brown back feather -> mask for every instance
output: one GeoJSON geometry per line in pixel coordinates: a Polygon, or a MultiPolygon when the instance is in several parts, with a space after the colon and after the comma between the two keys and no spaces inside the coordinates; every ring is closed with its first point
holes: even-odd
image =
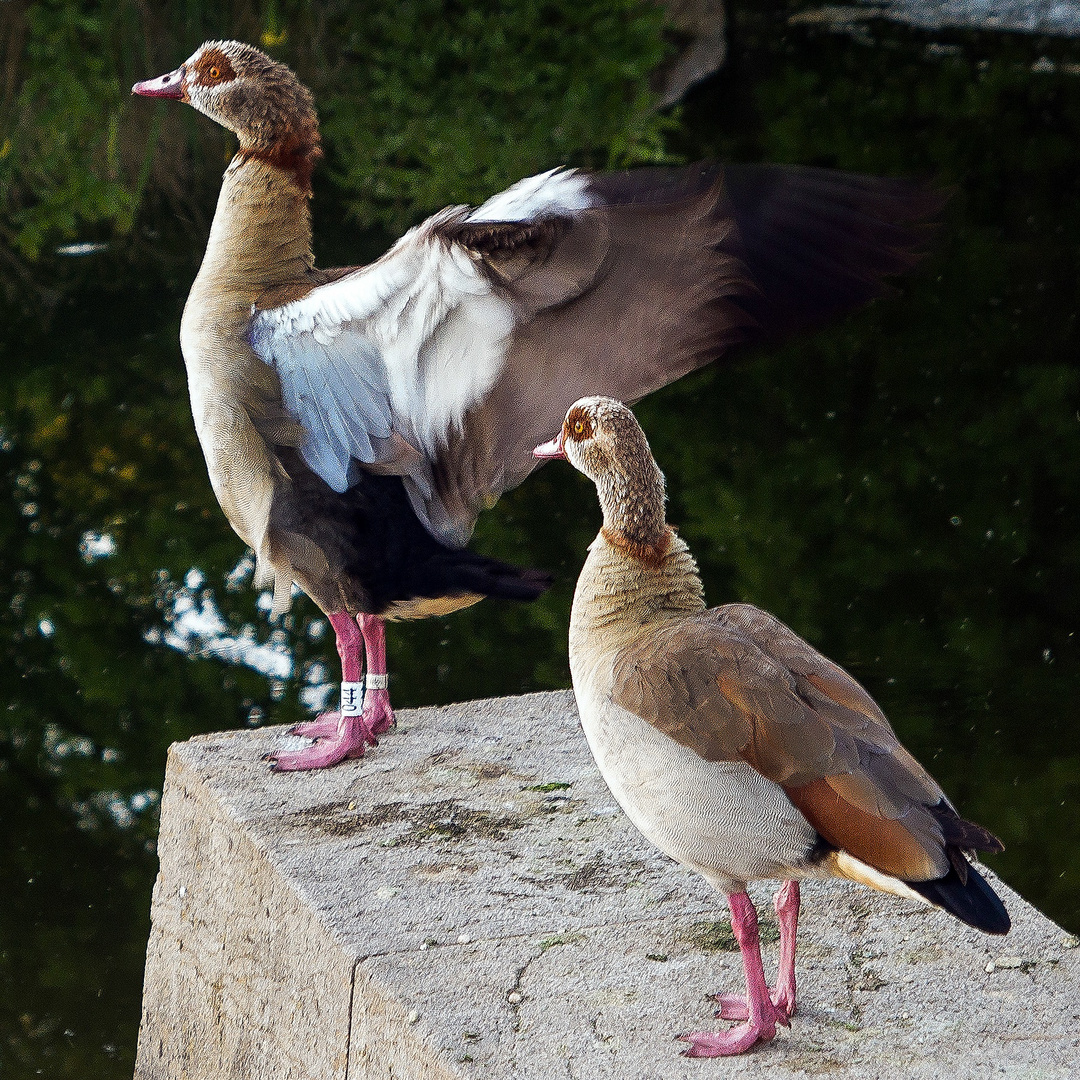
{"type": "Polygon", "coordinates": [[[812,825],[828,841],[879,870],[909,880],[926,880],[947,873],[956,817],[933,778],[903,749],[883,714],[862,687],[776,619],[749,605],[730,605],[660,626],[616,653],[612,699],[710,761],[744,761],[781,786],[812,825]]]}
{"type": "Polygon", "coordinates": [[[867,812],[843,798],[828,779],[821,779],[798,787],[784,786],[785,793],[820,835],[833,846],[846,851],[878,870],[904,880],[926,880],[940,876],[947,867],[941,867],[942,860],[926,850],[901,820],[886,818],[867,812]]]}

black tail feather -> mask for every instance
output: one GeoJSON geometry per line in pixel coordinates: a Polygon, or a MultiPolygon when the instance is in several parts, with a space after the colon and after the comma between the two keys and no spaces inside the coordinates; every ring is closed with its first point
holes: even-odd
{"type": "Polygon", "coordinates": [[[434,556],[410,565],[405,591],[411,596],[443,597],[478,594],[483,596],[521,601],[533,601],[550,587],[553,581],[552,575],[540,570],[523,568],[463,549],[452,549],[439,545],[434,556]]]}
{"type": "Polygon", "coordinates": [[[1002,901],[983,876],[972,866],[968,864],[965,884],[953,866],[944,877],[930,881],[908,881],[908,885],[928,900],[971,926],[991,934],[1006,934],[1011,926],[1011,920],[1002,901]]]}
{"type": "Polygon", "coordinates": [[[450,575],[451,579],[465,591],[481,593],[485,596],[524,601],[535,600],[553,584],[553,575],[542,570],[521,568],[493,559],[467,552],[461,552],[461,556],[466,556],[450,575]]]}
{"type": "Polygon", "coordinates": [[[997,853],[1004,851],[1004,845],[999,838],[980,825],[959,817],[954,808],[943,799],[939,803],[928,809],[942,829],[942,837],[947,848],[954,848],[966,851],[978,851],[997,853]]]}

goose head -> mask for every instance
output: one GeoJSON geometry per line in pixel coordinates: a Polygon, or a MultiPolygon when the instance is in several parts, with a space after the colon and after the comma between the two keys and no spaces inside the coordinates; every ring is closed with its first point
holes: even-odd
{"type": "Polygon", "coordinates": [[[649,544],[666,531],[664,478],[652,455],[646,438],[632,411],[625,404],[610,398],[593,396],[580,399],[569,408],[558,437],[533,449],[534,456],[543,459],[564,458],[595,483],[604,515],[605,529],[636,543],[649,544]]]}
{"type": "Polygon", "coordinates": [[[142,96],[177,99],[189,104],[238,136],[242,151],[253,155],[316,153],[318,144],[317,118],[311,94],[288,67],[275,61],[253,46],[235,41],[211,41],[205,43],[175,70],[159,77],[136,83],[131,92],[142,96]]]}

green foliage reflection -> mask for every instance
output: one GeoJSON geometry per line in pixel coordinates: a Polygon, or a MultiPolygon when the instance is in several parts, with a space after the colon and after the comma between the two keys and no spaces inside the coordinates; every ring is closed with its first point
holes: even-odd
{"type": "MultiPolygon", "coordinates": [[[[0,118],[0,277],[9,287],[0,330],[0,650],[0,807],[11,843],[0,849],[0,1071],[13,1076],[130,1076],[160,788],[168,743],[204,730],[301,717],[303,680],[334,652],[310,605],[301,600],[284,626],[269,628],[249,587],[232,573],[244,554],[213,501],[193,434],[176,336],[181,305],[198,260],[230,138],[187,109],[127,100],[131,80],[168,70],[208,36],[267,37],[316,89],[331,152],[317,180],[316,241],[325,261],[359,262],[378,254],[397,226],[444,202],[479,199],[521,175],[554,164],[672,157],[802,161],[873,172],[936,175],[956,189],[936,255],[902,293],[832,331],[753,355],[675,386],[638,410],[673,493],[671,513],[699,557],[713,603],[743,598],[773,610],[868,684],[908,743],[968,813],[1001,834],[1009,849],[993,866],[1069,929],[1080,929],[1080,730],[1071,712],[1078,689],[1080,393],[1076,365],[1080,230],[1077,45],[973,33],[932,39],[883,23],[866,24],[871,43],[785,22],[786,6],[736,5],[730,65],[669,120],[648,113],[647,75],[665,52],[655,11],[634,2],[443,5],[250,4],[10,2],[0,5],[0,118]],[[190,656],[168,645],[179,600],[204,606],[212,597],[231,636],[290,647],[294,674],[282,683],[195,647],[190,656]],[[109,241],[109,250],[78,261],[51,254],[60,239],[109,241]],[[341,229],[345,214],[383,233],[341,229]]],[[[399,706],[566,685],[566,621],[573,581],[599,520],[594,493],[570,469],[549,465],[480,520],[477,548],[557,572],[557,588],[532,607],[488,603],[450,618],[391,629],[390,656],[399,706]]]]}

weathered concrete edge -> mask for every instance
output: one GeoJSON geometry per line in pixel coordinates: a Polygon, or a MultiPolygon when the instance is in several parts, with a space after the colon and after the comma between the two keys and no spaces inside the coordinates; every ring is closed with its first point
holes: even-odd
{"type": "MultiPolygon", "coordinates": [[[[159,1073],[147,1073],[142,1075],[158,1077],[206,1077],[224,1075],[251,1077],[275,1077],[342,1076],[341,1070],[334,1068],[334,1056],[330,1051],[333,1047],[344,1048],[344,1067],[348,1076],[376,1076],[380,1078],[420,1076],[420,1071],[441,1080],[445,1077],[465,1077],[518,1075],[519,1054],[527,1052],[527,1057],[520,1059],[521,1075],[546,1079],[556,1062],[550,1059],[550,1046],[547,1057],[538,1056],[536,1051],[544,1049],[535,1045],[530,1034],[524,1034],[524,1041],[503,1044],[506,1050],[498,1053],[490,1062],[497,1070],[485,1069],[480,1063],[464,1065],[460,1062],[472,1060],[453,1053],[447,1056],[448,1047],[440,1029],[426,1030],[425,1018],[434,1017],[439,1025],[447,988],[452,992],[465,970],[458,963],[477,945],[484,941],[491,943],[504,958],[508,952],[520,958],[512,963],[511,968],[516,967],[520,959],[527,960],[536,939],[535,926],[528,932],[517,934],[514,930],[515,922],[502,919],[500,931],[474,939],[474,946],[444,948],[453,940],[445,941],[436,952],[442,958],[436,964],[430,962],[436,957],[432,953],[416,952],[416,946],[423,938],[417,938],[415,925],[412,934],[412,947],[405,946],[401,950],[386,947],[397,935],[382,933],[378,951],[365,952],[364,921],[371,916],[371,907],[349,910],[352,877],[342,878],[340,870],[332,871],[329,876],[338,880],[330,896],[339,895],[346,904],[344,915],[335,901],[328,907],[325,883],[322,889],[321,906],[315,908],[314,903],[320,892],[319,881],[327,879],[317,868],[321,865],[329,870],[337,865],[336,856],[331,854],[331,861],[308,863],[317,873],[309,878],[295,876],[299,866],[291,852],[297,851],[287,834],[277,833],[277,838],[270,841],[277,846],[273,851],[268,851],[259,840],[266,836],[271,836],[279,820],[279,813],[290,809],[295,816],[298,806],[301,815],[307,813],[305,807],[322,808],[328,799],[356,796],[359,802],[361,791],[366,797],[373,789],[380,790],[379,775],[389,773],[399,774],[402,762],[401,751],[407,759],[423,763],[429,760],[441,760],[447,744],[457,745],[462,739],[463,758],[466,765],[478,762],[485,765],[489,759],[511,761],[516,769],[523,767],[518,763],[524,758],[529,759],[529,746],[533,748],[532,765],[525,765],[525,772],[531,777],[536,766],[535,750],[538,744],[543,748],[544,761],[548,761],[547,755],[551,732],[545,722],[538,740],[536,732],[519,731],[516,738],[507,743],[505,738],[498,739],[482,734],[491,730],[492,715],[500,713],[500,708],[521,715],[549,713],[561,704],[573,705],[569,695],[564,693],[553,695],[528,695],[526,699],[516,698],[478,702],[464,703],[433,710],[401,713],[401,735],[406,737],[392,747],[389,743],[361,767],[354,767],[343,772],[331,771],[326,774],[313,774],[305,778],[304,782],[279,785],[275,783],[263,784],[265,766],[260,766],[257,755],[271,748],[282,733],[282,729],[262,729],[258,732],[219,733],[198,738],[174,748],[173,758],[185,761],[170,761],[170,773],[183,773],[178,782],[178,790],[170,792],[168,815],[172,823],[168,826],[163,822],[163,843],[167,846],[170,833],[182,832],[192,823],[200,829],[198,838],[186,833],[186,850],[194,853],[190,858],[166,860],[163,850],[163,877],[167,871],[172,882],[172,897],[162,897],[178,908],[186,897],[178,896],[178,883],[186,883],[190,891],[189,904],[199,897],[212,916],[202,922],[213,925],[211,933],[205,925],[195,926],[190,922],[178,921],[160,928],[167,934],[171,933],[180,948],[173,948],[173,953],[194,952],[211,960],[196,971],[189,962],[183,972],[186,977],[193,975],[198,977],[188,990],[226,1005],[232,1002],[242,1005],[239,1015],[245,1029],[251,1029],[247,1039],[235,1037],[236,1033],[224,1032],[215,1041],[220,1045],[212,1047],[209,1059],[206,1044],[207,1029],[220,1019],[220,1008],[205,1007],[191,1019],[186,1018],[183,1033],[167,1032],[166,1039],[174,1043],[180,1042],[199,1051],[198,1059],[190,1062],[199,1072],[188,1071],[185,1067],[183,1046],[173,1048],[171,1060],[174,1067],[159,1073]],[[234,840],[226,844],[228,857],[243,863],[257,864],[249,873],[241,871],[233,883],[232,892],[242,893],[262,891],[265,895],[266,915],[274,910],[276,919],[300,926],[302,932],[290,935],[284,932],[275,937],[251,922],[259,913],[248,911],[240,914],[214,905],[220,890],[220,884],[215,877],[211,883],[200,880],[213,872],[217,863],[213,841],[217,840],[219,848],[223,846],[222,835],[233,834],[234,840]],[[308,977],[293,963],[289,973],[292,979],[282,979],[280,971],[270,973],[273,978],[261,979],[262,968],[271,966],[284,952],[284,956],[297,958],[299,962],[321,968],[339,964],[338,976],[321,986],[308,977]],[[229,993],[231,986],[226,974],[218,970],[213,959],[224,951],[227,943],[232,964],[254,977],[246,977],[237,995],[229,993]],[[305,1033],[298,1045],[277,1050],[277,1031],[283,1027],[294,1028],[305,1033]],[[266,1020],[266,1001],[276,995],[285,997],[289,1005],[278,1009],[279,1023],[266,1020]],[[312,936],[302,920],[297,920],[294,915],[296,905],[305,907],[308,917],[313,917],[318,932],[312,936]],[[267,1043],[268,1052],[260,1056],[252,1056],[251,1042],[267,1043]],[[288,886],[271,893],[265,888],[267,882],[279,884],[282,877],[287,878],[288,886]],[[413,972],[402,981],[403,970],[399,961],[402,956],[409,958],[407,970],[413,972]],[[339,930],[348,926],[347,937],[335,937],[332,928],[336,921],[339,930]],[[230,927],[231,922],[238,922],[247,926],[247,933],[230,927]],[[312,1002],[316,1007],[304,1011],[292,1006],[312,1002]],[[209,804],[218,811],[208,823],[205,811],[211,808],[209,804]],[[231,759],[231,766],[223,768],[225,760],[214,760],[219,752],[223,758],[231,759]],[[270,965],[263,957],[263,950],[276,950],[270,957],[270,965]],[[248,797],[252,789],[246,786],[253,783],[256,793],[260,787],[263,793],[248,797]],[[245,942],[257,943],[259,948],[250,947],[242,951],[245,942]],[[218,1068],[214,1069],[213,1052],[216,1052],[218,1068]],[[420,1022],[413,1025],[417,1010],[420,1015],[420,1022]],[[303,1064],[296,1058],[301,1053],[306,1059],[303,1064]],[[285,1017],[287,1023],[281,1026],[280,1017],[285,1017]],[[431,977],[437,973],[441,976],[433,982],[431,977]],[[243,763],[238,770],[237,763],[242,757],[243,763]],[[287,942],[285,950],[281,948],[281,941],[287,942]],[[515,748],[511,751],[502,749],[507,746],[515,748]],[[386,987],[392,988],[391,993],[386,993],[386,987]],[[278,804],[278,790],[282,800],[278,804]],[[409,731],[414,728],[413,734],[409,738],[409,731]],[[253,816],[250,810],[258,808],[253,816]],[[334,1008],[335,999],[340,1007],[334,1008]]],[[[1019,1055],[1008,1052],[1013,1040],[1019,1036],[1025,1046],[1032,1046],[1030,1035],[1023,1033],[1027,1026],[1021,1022],[1018,1029],[1015,1020],[1024,1014],[1013,1011],[1000,1012],[1001,990],[1016,992],[1020,990],[1015,979],[1021,978],[1020,971],[1006,977],[1006,982],[989,984],[982,977],[976,981],[984,987],[984,992],[992,992],[1000,1004],[996,1007],[1004,1026],[984,1030],[981,1043],[978,1038],[967,1048],[981,1054],[982,1047],[991,1055],[990,1060],[1008,1061],[1015,1057],[1014,1065],[1030,1068],[1033,1063],[1029,1052],[1020,1051],[1019,1055]]],[[[805,1048],[810,1048],[814,1064],[818,1065],[819,1043],[823,1045],[835,1040],[819,1038],[828,1030],[819,1027],[816,1032],[808,1028],[801,1039],[804,1051],[800,1054],[793,1032],[790,1039],[782,1039],[785,1056],[781,1059],[773,1055],[779,1052],[776,1048],[737,1062],[724,1062],[725,1074],[756,1075],[759,1068],[764,1068],[767,1062],[774,1069],[778,1068],[786,1075],[802,1075],[800,1069],[804,1064],[805,1048]]],[[[1019,897],[1013,897],[1011,890],[1007,890],[1007,898],[1017,905],[1014,911],[1022,937],[1016,943],[1017,950],[1023,957],[1039,958],[1042,981],[1049,972],[1042,967],[1041,943],[1033,953],[1023,942],[1033,932],[1040,941],[1047,932],[1064,933],[1019,897]],[[1027,913],[1035,917],[1041,928],[1035,927],[1027,913]]],[[[563,766],[571,764],[575,770],[575,782],[587,783],[583,773],[594,777],[593,786],[603,791],[602,783],[592,770],[583,741],[561,738],[556,744],[563,755],[563,766]]],[[[490,1014],[505,1009],[506,1001],[498,994],[498,986],[488,979],[483,995],[474,999],[468,1013],[468,1024],[460,1025],[462,1030],[472,1027],[482,1015],[484,1024],[490,1014]]],[[[527,994],[526,999],[533,1009],[534,1022],[541,1022],[549,1033],[552,1029],[552,1021],[560,1030],[564,1020],[557,997],[548,1001],[549,994],[533,998],[527,994]]],[[[841,1062],[857,1070],[850,1075],[862,1075],[867,1080],[874,1076],[891,1077],[895,1074],[888,1070],[880,1073],[873,1071],[870,1059],[866,1058],[866,1051],[872,1051],[872,1046],[864,1046],[862,1052],[855,1050],[855,1055],[838,1045],[838,1059],[834,1064],[839,1068],[841,1062]]],[[[591,965],[595,958],[588,947],[572,946],[545,955],[546,965],[554,957],[560,964],[572,954],[576,954],[579,960],[591,965]]],[[[907,1017],[907,1012],[899,1012],[898,1008],[908,1008],[908,986],[907,993],[901,984],[910,976],[902,975],[899,981],[893,983],[895,994],[890,990],[879,991],[881,995],[890,994],[899,1005],[893,1005],[891,1013],[894,1023],[897,1016],[907,1017]]],[[[896,905],[887,898],[879,898],[876,904],[866,903],[866,910],[876,912],[871,918],[880,927],[889,927],[891,919],[887,909],[896,905]]],[[[808,998],[812,1010],[820,1014],[818,1022],[832,1023],[835,1019],[827,1005],[829,994],[820,991],[808,998]]],[[[923,1056],[912,1059],[912,1066],[922,1064],[932,1071],[908,1070],[907,1074],[920,1076],[920,1080],[929,1080],[933,1077],[932,1060],[923,1056]]],[[[588,1068],[601,1067],[594,1077],[627,1076],[625,1070],[611,1074],[603,1067],[603,1061],[592,1052],[588,1058],[588,1068]]],[[[166,997],[163,1003],[171,1013],[162,1026],[176,1028],[176,1014],[181,1011],[175,1006],[176,996],[171,1001],[166,997]]],[[[454,784],[457,780],[451,775],[437,777],[425,791],[428,797],[441,785],[454,784]]],[[[1046,1063],[1050,1071],[1040,1070],[1037,1075],[1066,1077],[1071,1074],[1060,1070],[1065,1066],[1054,1067],[1050,1058],[1046,1063]]],[[[589,926],[611,930],[611,920],[590,921],[586,924],[575,924],[575,930],[588,930],[589,926]]],[[[988,1080],[990,1074],[981,1068],[961,1071],[955,1075],[988,1080]]],[[[812,903],[810,910],[810,920],[819,919],[819,929],[829,932],[829,926],[820,924],[822,907],[812,903]]],[[[898,1046],[886,1047],[887,1055],[880,1063],[900,1063],[894,1055],[902,1052],[898,1046]]],[[[665,1074],[684,1076],[684,1071],[676,1063],[677,1059],[665,1066],[665,1074]]],[[[570,723],[574,718],[568,715],[558,729],[564,738],[577,723],[570,723]]],[[[667,1012],[667,1001],[676,1001],[675,988],[669,985],[665,991],[663,1009],[667,1012]]],[[[683,986],[679,986],[677,992],[682,1003],[679,1013],[689,1015],[683,986]]],[[[632,1073],[639,1080],[655,1080],[655,1074],[650,1070],[632,1073]]],[[[875,1009],[880,1017],[887,1018],[890,1014],[883,1001],[879,1001],[875,1009]]],[[[859,929],[860,939],[865,936],[861,922],[857,919],[857,926],[844,927],[843,934],[859,929]]],[[[636,1041],[638,1037],[637,1016],[628,1017],[636,1041]]],[[[985,952],[985,960],[978,961],[978,969],[994,955],[988,947],[985,952]]],[[[475,934],[476,926],[458,923],[458,927],[475,934]]],[[[597,978],[601,978],[606,964],[601,959],[596,972],[597,978]]],[[[561,773],[548,771],[545,765],[543,778],[558,777],[561,773]]],[[[625,929],[628,912],[624,910],[618,924],[625,929]]],[[[645,924],[653,921],[650,915],[630,922],[645,924]]],[[[807,966],[807,976],[812,980],[814,975],[812,959],[807,966]]],[[[466,978],[474,977],[480,973],[474,964],[466,978]]],[[[699,1064],[693,1072],[687,1072],[686,1076],[696,1076],[704,1067],[699,1064]]],[[[669,1052],[669,1043],[664,1047],[654,1046],[653,1051],[669,1052]]],[[[950,941],[965,934],[961,929],[949,936],[950,941]]],[[[708,979],[695,978],[695,985],[712,981],[711,974],[708,979]]],[[[1072,1038],[1067,1044],[1075,1051],[1080,1050],[1072,1038]]],[[[573,1024],[571,1018],[565,1017],[568,1034],[573,1024]]],[[[874,1029],[866,1026],[862,1033],[870,1037],[874,1029]]],[[[595,1072],[587,1071],[579,1075],[593,1077],[595,1072]]],[[[827,974],[830,989],[833,981],[833,974],[827,974]]],[[[826,916],[825,923],[832,923],[837,919],[826,916]]],[[[887,929],[883,932],[887,941],[892,931],[887,929]]],[[[894,976],[885,971],[886,979],[893,980],[894,976]]],[[[495,1024],[491,1030],[496,1033],[501,1025],[495,1024]]],[[[574,971],[587,970],[579,964],[574,971]]],[[[758,901],[766,901],[764,891],[758,901]]],[[[578,1039],[583,1033],[588,1039],[588,1033],[578,1031],[578,1039]]],[[[1056,1036],[1058,1046],[1062,1045],[1060,1036],[1056,1036]]],[[[666,1038],[671,1038],[664,1023],[666,1038]]],[[[1061,993],[1061,984],[1059,979],[1057,993],[1061,993]]],[[[294,1033],[286,1030],[287,1039],[294,1033]]],[[[464,982],[463,986],[472,986],[472,982],[464,982]]],[[[152,946],[148,953],[148,960],[153,952],[152,946]]],[[[1078,954],[1071,954],[1071,959],[1075,960],[1078,954]]],[[[1075,972],[1075,962],[1069,965],[1075,972]]],[[[459,777],[465,775],[465,770],[461,770],[459,777]]],[[[585,1066],[586,1062],[583,1058],[580,1065],[585,1066]]],[[[506,1035],[506,1027],[500,1028],[506,1035]]],[[[1056,1005],[1060,1009],[1060,999],[1056,1005]]]]}
{"type": "MultiPolygon", "coordinates": [[[[249,1076],[316,1076],[310,1071],[311,1043],[293,1046],[295,1031],[322,1030],[321,1076],[385,1080],[457,1080],[470,1074],[448,1065],[437,1046],[429,1045],[404,1006],[369,969],[369,962],[413,953],[412,946],[360,952],[321,919],[311,897],[243,814],[223,800],[193,765],[189,751],[193,746],[218,744],[226,737],[249,738],[249,731],[204,734],[170,747],[162,803],[161,865],[151,906],[152,928],[147,953],[146,986],[164,977],[172,984],[171,1000],[182,999],[184,984],[211,988],[206,996],[221,1002],[209,1017],[196,1011],[185,1025],[189,1038],[176,1051],[177,1064],[204,1057],[207,1031],[220,1031],[219,1061],[243,1059],[249,1076]],[[254,919],[261,924],[279,912],[265,938],[272,939],[276,927],[286,940],[274,951],[293,957],[273,995],[262,997],[262,1015],[249,1015],[259,996],[244,985],[235,993],[227,968],[201,970],[194,948],[178,948],[188,905],[196,903],[200,886],[228,899],[217,928],[202,926],[200,936],[218,934],[223,958],[232,951],[225,945],[232,929],[254,919]],[[185,869],[173,855],[191,845],[211,848],[232,836],[226,861],[208,858],[185,869]],[[187,876],[186,895],[165,892],[165,881],[181,881],[187,876]],[[304,1004],[317,1004],[316,1014],[330,1007],[331,1015],[305,1016],[304,1004]],[[349,1000],[348,1015],[334,1015],[333,1002],[349,1000]],[[186,844],[169,841],[186,826],[186,844]],[[236,869],[262,869],[234,880],[236,869]],[[327,1053],[334,1047],[346,1047],[343,1055],[327,1053]],[[214,875],[212,884],[199,870],[214,875]],[[234,1021],[248,1015],[245,1025],[234,1021]]],[[[150,997],[145,995],[135,1079],[170,1080],[188,1073],[155,1069],[146,1011],[150,997]]],[[[575,933],[648,928],[656,916],[646,915],[575,925],[575,933]]],[[[478,935],[474,940],[535,951],[535,932],[478,935]]],[[[263,735],[285,734],[286,728],[266,728],[263,735]]],[[[404,727],[411,718],[412,710],[401,713],[404,727]]],[[[686,914],[712,914],[710,909],[686,914]]]]}
{"type": "Polygon", "coordinates": [[[365,957],[356,957],[323,923],[306,899],[281,873],[272,856],[216,796],[185,760],[180,743],[170,748],[162,800],[161,868],[154,886],[135,1080],[175,1080],[189,1075],[188,1064],[207,1059],[206,1038],[215,1033],[221,1075],[273,1076],[319,1080],[356,1075],[355,1058],[365,1058],[363,1076],[384,1075],[395,1080],[455,1080],[460,1074],[446,1071],[410,1027],[406,1010],[362,969],[365,957]],[[268,972],[265,995],[247,984],[234,986],[227,960],[246,943],[280,962],[268,972]],[[177,1046],[153,1045],[152,1031],[159,1030],[147,1014],[159,997],[152,990],[162,986],[164,1000],[181,1004],[177,1046]],[[221,965],[210,969],[197,959],[215,951],[182,945],[184,940],[209,937],[220,942],[221,965]],[[295,1046],[295,1035],[313,1030],[323,1033],[318,1045],[295,1046]],[[174,855],[194,844],[197,857],[184,867],[174,855]],[[188,845],[169,843],[172,835],[186,831],[188,845]],[[190,882],[166,893],[167,882],[190,882]],[[214,911],[213,921],[201,920],[197,913],[214,911]],[[204,989],[200,995],[183,992],[190,985],[204,989]],[[200,902],[200,894],[214,896],[217,903],[200,902]],[[319,1071],[309,1070],[314,1055],[319,1071]]]}

